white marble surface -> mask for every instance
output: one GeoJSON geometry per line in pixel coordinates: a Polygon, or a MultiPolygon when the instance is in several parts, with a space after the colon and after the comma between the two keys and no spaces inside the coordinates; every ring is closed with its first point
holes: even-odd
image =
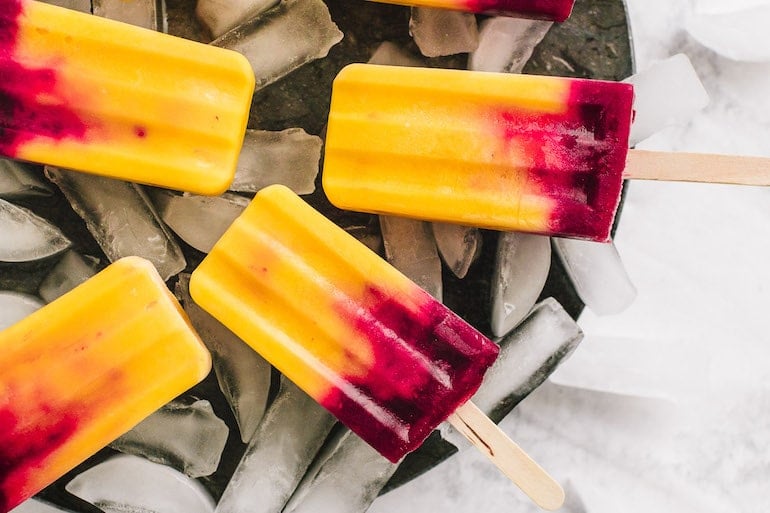
{"type": "MultiPolygon", "coordinates": [[[[583,344],[553,380],[531,395],[502,426],[566,486],[571,499],[564,511],[628,513],[644,512],[757,513],[770,511],[770,312],[770,189],[746,187],[660,183],[632,183],[616,241],[640,296],[625,313],[601,318],[588,312],[579,320],[587,335],[583,344]]],[[[680,51],[690,56],[713,102],[686,126],[667,129],[639,146],[652,149],[770,155],[770,63],[746,63],[722,57],[693,39],[684,29],[694,8],[716,12],[753,6],[759,15],[770,13],[768,0],[628,0],[638,70],[680,51]]],[[[370,512],[528,512],[537,510],[481,456],[470,450],[407,485],[377,500],[370,512]]],[[[770,47],[770,33],[743,34],[770,47]]]]}

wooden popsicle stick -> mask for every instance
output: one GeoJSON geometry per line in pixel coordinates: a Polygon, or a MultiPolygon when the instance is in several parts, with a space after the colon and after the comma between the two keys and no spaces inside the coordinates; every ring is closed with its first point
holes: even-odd
{"type": "Polygon", "coordinates": [[[766,186],[770,185],[770,158],[723,155],[649,151],[645,150],[629,150],[623,178],[655,180],[766,186]]]}
{"type": "Polygon", "coordinates": [[[548,473],[534,461],[473,403],[469,401],[457,409],[447,420],[482,452],[514,483],[540,507],[547,510],[554,510],[561,507],[565,498],[563,489],[548,473]]]}

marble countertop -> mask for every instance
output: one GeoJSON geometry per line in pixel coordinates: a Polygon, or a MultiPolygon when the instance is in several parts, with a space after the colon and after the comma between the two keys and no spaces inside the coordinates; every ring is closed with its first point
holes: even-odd
{"type": "MultiPolygon", "coordinates": [[[[618,316],[599,317],[587,311],[579,321],[587,336],[579,349],[552,379],[521,404],[501,426],[565,486],[569,499],[562,511],[600,513],[667,511],[684,512],[765,512],[770,510],[770,269],[770,188],[637,182],[630,185],[616,243],[639,293],[636,303],[618,316]]],[[[710,105],[687,125],[669,128],[640,144],[640,148],[770,156],[770,62],[743,62],[727,58],[700,44],[685,28],[694,8],[731,9],[754,5],[770,24],[770,1],[738,0],[729,4],[705,0],[627,0],[639,71],[675,53],[688,54],[712,99],[710,105]]],[[[376,500],[370,512],[485,512],[538,511],[477,452],[468,450],[414,481],[376,500]]],[[[770,34],[742,34],[735,36],[762,41],[770,48],[770,34]]]]}

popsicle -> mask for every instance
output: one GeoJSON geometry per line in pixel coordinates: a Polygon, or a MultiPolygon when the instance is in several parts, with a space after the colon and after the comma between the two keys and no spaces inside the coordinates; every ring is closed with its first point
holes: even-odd
{"type": "Polygon", "coordinates": [[[485,14],[548,20],[559,22],[565,21],[571,14],[575,0],[375,0],[380,2],[425,7],[443,8],[485,14]]]}
{"type": "Polygon", "coordinates": [[[160,277],[148,261],[135,257],[129,257],[118,261],[73,290],[0,333],[0,512],[4,513],[39,491],[138,423],[161,406],[205,377],[210,367],[209,355],[160,277]]]}
{"type": "Polygon", "coordinates": [[[0,155],[137,182],[204,194],[221,194],[232,181],[246,125],[255,78],[249,64],[241,54],[31,0],[0,0],[0,155]]]}
{"type": "Polygon", "coordinates": [[[330,201],[340,208],[509,231],[519,231],[608,242],[624,178],[750,185],[770,185],[770,158],[628,150],[630,126],[633,118],[633,88],[630,84],[604,81],[439,69],[412,68],[354,64],[343,69],[334,82],[325,149],[323,187],[330,201]]]}
{"type": "Polygon", "coordinates": [[[498,229],[562,235],[606,242],[620,197],[632,114],[633,88],[628,84],[600,81],[438,69],[393,67],[355,64],[344,68],[334,81],[322,183],[329,200],[341,208],[498,229]]]}
{"type": "MultiPolygon", "coordinates": [[[[438,424],[452,415],[453,421],[465,426],[475,410],[467,401],[479,387],[484,373],[497,356],[498,347],[339,227],[319,214],[283,185],[273,185],[259,192],[243,214],[235,221],[192,275],[189,289],[195,301],[244,340],[296,384],[387,458],[396,463],[408,452],[419,446],[438,424]]],[[[514,474],[538,475],[531,483],[517,483],[541,503],[557,508],[563,498],[560,487],[522,453],[524,459],[516,461],[514,474]],[[521,472],[521,461],[534,468],[521,472]]],[[[506,449],[488,440],[479,443],[489,453],[522,452],[512,441],[506,449]]],[[[484,416],[485,430],[497,428],[484,416]]]]}

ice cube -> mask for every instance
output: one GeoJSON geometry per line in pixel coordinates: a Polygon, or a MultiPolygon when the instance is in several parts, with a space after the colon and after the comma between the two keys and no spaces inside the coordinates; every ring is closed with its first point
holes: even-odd
{"type": "Polygon", "coordinates": [[[213,317],[193,302],[189,292],[190,275],[182,273],[179,277],[176,287],[176,293],[182,304],[194,327],[207,347],[212,353],[213,365],[220,388],[233,412],[239,428],[241,438],[245,444],[251,439],[264,415],[270,390],[272,367],[259,354],[213,317]]]}
{"type": "Polygon", "coordinates": [[[520,73],[532,55],[535,48],[542,40],[552,26],[552,22],[505,17],[495,17],[485,20],[480,26],[480,32],[478,48],[469,56],[469,69],[477,71],[520,73]]]}
{"type": "Polygon", "coordinates": [[[634,85],[634,107],[635,113],[630,136],[630,145],[634,146],[667,126],[686,123],[709,103],[709,97],[688,57],[683,54],[678,54],[654,64],[649,68],[624,80],[634,85]]]}
{"type": "Polygon", "coordinates": [[[282,513],[364,513],[372,503],[398,466],[382,456],[366,442],[346,428],[339,426],[334,434],[326,443],[311,467],[307,472],[284,509],[282,513]]]}
{"type": "Polygon", "coordinates": [[[157,31],[167,31],[167,26],[166,7],[165,0],[93,0],[93,14],[99,16],[114,20],[157,31]]]}
{"type": "Polygon", "coordinates": [[[39,298],[31,295],[12,291],[0,291],[0,331],[20,321],[45,305],[39,298]]]}
{"type": "Polygon", "coordinates": [[[438,8],[422,7],[412,7],[409,25],[409,31],[422,54],[427,57],[434,57],[451,55],[470,52],[476,49],[479,43],[479,35],[475,14],[438,8]]]}
{"type": "Polygon", "coordinates": [[[85,13],[91,13],[92,9],[91,0],[43,0],[44,2],[49,4],[58,6],[85,13]]]}
{"type": "Polygon", "coordinates": [[[197,18],[208,30],[212,37],[216,38],[242,23],[277,5],[280,0],[198,0],[196,11],[197,18]]]}
{"type": "Polygon", "coordinates": [[[370,64],[416,67],[424,66],[426,61],[410,53],[393,42],[385,41],[380,44],[370,58],[368,62],[370,64]]]}
{"type": "Polygon", "coordinates": [[[95,274],[97,270],[97,259],[91,259],[88,260],[73,250],[66,252],[61,259],[45,277],[39,287],[39,294],[48,304],[62,295],[68,292],[95,274]]]}
{"type": "MultiPolygon", "coordinates": [[[[556,300],[549,298],[535,305],[529,316],[521,322],[517,328],[499,341],[500,349],[500,356],[486,374],[481,386],[472,399],[475,404],[495,421],[499,421],[519,403],[544,382],[548,377],[575,349],[583,338],[583,331],[556,300]]],[[[469,447],[467,440],[446,423],[441,426],[442,436],[451,443],[460,448],[469,447]]]]}
{"type": "Polygon", "coordinates": [[[66,251],[72,244],[59,229],[30,211],[0,199],[0,252],[0,262],[29,262],[50,257],[66,251]]]}
{"type": "Polygon", "coordinates": [[[281,511],[312,462],[335,423],[334,417],[287,379],[282,376],[280,392],[268,410],[256,433],[250,442],[217,507],[218,513],[273,513],[281,511]]]}
{"type": "Polygon", "coordinates": [[[544,236],[514,232],[503,232],[499,237],[494,270],[492,275],[491,296],[491,331],[497,337],[503,336],[515,327],[528,313],[539,297],[549,273],[551,261],[551,246],[548,237],[544,236]]]}
{"type": "Polygon", "coordinates": [[[320,137],[308,135],[302,128],[292,128],[276,132],[256,130],[247,130],[238,163],[235,178],[230,187],[231,191],[254,193],[269,185],[276,184],[283,184],[298,194],[309,194],[315,191],[315,181],[319,171],[319,164],[323,142],[320,137]]]}
{"type": "Polygon", "coordinates": [[[608,315],[620,313],[633,303],[637,293],[635,288],[628,275],[614,243],[602,243],[570,239],[554,238],[553,245],[580,298],[591,311],[598,315],[608,315]]]}
{"type": "Polygon", "coordinates": [[[690,35],[703,45],[717,53],[735,61],[762,62],[770,62],[770,48],[767,35],[767,25],[770,18],[770,3],[766,2],[752,1],[751,2],[727,3],[721,9],[696,8],[691,11],[686,19],[685,26],[690,35]]]}
{"type": "Polygon", "coordinates": [[[143,458],[131,455],[118,455],[79,474],[66,485],[67,491],[97,506],[107,513],[210,513],[214,511],[214,501],[199,482],[167,466],[151,462],[143,458]]]}
{"type": "Polygon", "coordinates": [[[197,399],[193,397],[185,397],[169,402],[129,431],[111,443],[110,447],[121,452],[145,457],[151,461],[173,467],[194,478],[212,474],[218,467],[229,433],[227,425],[215,414],[209,401],[197,399]]]}
{"type": "Polygon", "coordinates": [[[202,196],[190,194],[179,194],[166,189],[148,189],[148,193],[153,202],[162,221],[184,241],[201,252],[208,253],[227,229],[249,204],[249,200],[238,195],[230,193],[226,193],[220,196],[202,196]]]}
{"type": "Polygon", "coordinates": [[[256,88],[260,89],[279,79],[307,63],[326,56],[330,48],[342,40],[343,34],[332,20],[328,9],[322,0],[282,0],[279,4],[231,30],[212,42],[213,45],[237,51],[245,55],[251,64],[256,77],[256,88]]]}
{"type": "Polygon", "coordinates": [[[7,159],[0,158],[0,198],[11,200],[21,198],[29,197],[52,196],[52,191],[48,185],[41,179],[41,170],[37,167],[7,159]]]}
{"type": "Polygon", "coordinates": [[[156,213],[149,199],[141,187],[132,183],[55,168],[47,167],[46,174],[62,191],[77,214],[86,221],[86,226],[109,259],[113,262],[123,257],[134,255],[142,257],[152,262],[165,281],[185,268],[186,262],[180,248],[156,213]]]}
{"type": "Polygon", "coordinates": [[[379,217],[386,257],[391,264],[438,300],[442,301],[442,287],[441,264],[430,223],[400,217],[383,215],[379,217]]]}
{"type": "Polygon", "coordinates": [[[432,229],[438,250],[442,258],[452,272],[459,278],[464,278],[473,262],[477,259],[481,251],[482,237],[479,229],[455,224],[433,222],[432,229]]]}

